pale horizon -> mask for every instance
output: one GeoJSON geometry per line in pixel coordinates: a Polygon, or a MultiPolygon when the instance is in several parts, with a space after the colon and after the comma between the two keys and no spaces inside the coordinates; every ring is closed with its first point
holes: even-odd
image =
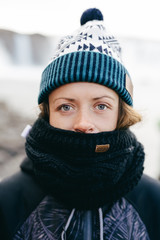
{"type": "Polygon", "coordinates": [[[93,0],[83,1],[85,0],[77,1],[71,0],[67,1],[63,0],[59,1],[55,0],[13,0],[0,0],[0,29],[4,29],[11,30],[22,33],[38,33],[48,35],[63,35],[70,34],[80,26],[80,18],[83,11],[91,7],[99,8],[102,12],[106,28],[108,28],[113,35],[118,35],[126,37],[130,37],[154,40],[160,41],[160,37],[159,24],[160,20],[159,7],[159,0],[134,0],[136,1],[118,0],[106,1],[101,0],[97,1],[93,0]]]}

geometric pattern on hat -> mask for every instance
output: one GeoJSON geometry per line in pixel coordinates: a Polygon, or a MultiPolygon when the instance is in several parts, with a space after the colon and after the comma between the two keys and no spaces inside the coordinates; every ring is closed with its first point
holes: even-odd
{"type": "Polygon", "coordinates": [[[77,31],[72,35],[64,37],[66,38],[61,39],[56,52],[52,59],[53,60],[57,59],[56,58],[61,56],[70,52],[81,51],[96,51],[101,53],[106,54],[114,58],[122,63],[121,54],[121,49],[120,45],[113,35],[106,31],[105,27],[103,26],[103,22],[99,23],[101,22],[96,20],[91,22],[87,22],[85,25],[81,27],[79,31],[77,31]]]}
{"type": "Polygon", "coordinates": [[[59,44],[50,64],[46,67],[42,74],[39,94],[38,99],[39,104],[48,98],[49,93],[53,90],[62,85],[73,82],[92,82],[96,83],[101,84],[112,89],[116,91],[123,100],[129,105],[133,105],[132,94],[133,86],[129,74],[126,69],[122,61],[121,56],[121,48],[116,38],[112,35],[105,28],[102,15],[100,11],[96,9],[90,9],[83,14],[81,19],[83,24],[80,28],[71,35],[66,36],[60,40],[59,44]]]}

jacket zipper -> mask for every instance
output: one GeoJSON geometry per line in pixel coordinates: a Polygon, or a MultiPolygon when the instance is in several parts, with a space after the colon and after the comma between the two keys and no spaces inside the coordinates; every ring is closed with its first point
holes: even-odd
{"type": "Polygon", "coordinates": [[[83,239],[86,240],[92,240],[92,212],[90,211],[86,211],[84,218],[84,230],[83,239]]]}

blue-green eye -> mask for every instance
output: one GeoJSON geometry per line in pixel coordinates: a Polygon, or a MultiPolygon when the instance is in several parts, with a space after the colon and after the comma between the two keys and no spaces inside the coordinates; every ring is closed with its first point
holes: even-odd
{"type": "Polygon", "coordinates": [[[95,107],[99,110],[103,110],[107,109],[107,106],[104,104],[100,104],[95,107]]]}
{"type": "Polygon", "coordinates": [[[65,104],[61,106],[60,105],[60,110],[65,111],[66,112],[71,110],[73,108],[69,105],[65,105],[65,104]]]}

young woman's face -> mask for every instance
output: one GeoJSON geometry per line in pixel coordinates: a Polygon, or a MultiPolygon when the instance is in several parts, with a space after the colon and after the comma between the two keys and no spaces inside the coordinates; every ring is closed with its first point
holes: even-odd
{"type": "Polygon", "coordinates": [[[51,92],[49,96],[49,121],[51,125],[57,128],[79,132],[90,133],[96,133],[104,131],[111,131],[116,129],[118,117],[119,98],[115,91],[111,89],[101,85],[94,83],[79,82],[75,83],[70,83],[62,86],[51,92]]]}

